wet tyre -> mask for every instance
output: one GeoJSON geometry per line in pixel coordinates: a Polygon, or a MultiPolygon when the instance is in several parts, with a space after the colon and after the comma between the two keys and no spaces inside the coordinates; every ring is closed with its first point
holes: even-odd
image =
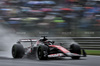
{"type": "MultiPolygon", "coordinates": [[[[81,49],[79,45],[73,44],[70,46],[70,52],[73,53],[81,54],[81,49]]],[[[72,56],[74,57],[70,57],[73,59],[80,59],[80,56],[72,56]]]]}
{"type": "Polygon", "coordinates": [[[12,48],[12,54],[13,58],[22,58],[25,52],[23,46],[20,44],[14,44],[12,48]]]}
{"type": "Polygon", "coordinates": [[[39,61],[40,60],[47,60],[48,58],[48,50],[46,46],[40,46],[38,49],[37,53],[39,61]]]}

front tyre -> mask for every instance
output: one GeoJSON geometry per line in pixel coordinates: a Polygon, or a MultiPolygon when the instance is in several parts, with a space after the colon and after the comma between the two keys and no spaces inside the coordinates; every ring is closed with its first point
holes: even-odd
{"type": "Polygon", "coordinates": [[[22,58],[25,52],[23,46],[20,44],[14,44],[12,48],[12,54],[13,58],[22,58]]]}
{"type": "Polygon", "coordinates": [[[47,60],[48,58],[48,50],[46,46],[40,46],[38,49],[37,53],[39,61],[40,60],[47,60]]]}
{"type": "MultiPolygon", "coordinates": [[[[81,49],[79,45],[73,44],[70,46],[70,52],[72,53],[76,53],[80,55],[81,53],[81,49]]],[[[70,57],[73,59],[80,59],[80,56],[72,56],[74,57],[70,57]]]]}

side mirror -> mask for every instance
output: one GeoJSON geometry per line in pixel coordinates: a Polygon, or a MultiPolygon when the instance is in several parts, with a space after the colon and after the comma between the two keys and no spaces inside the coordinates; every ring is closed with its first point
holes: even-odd
{"type": "Polygon", "coordinates": [[[60,45],[63,45],[63,43],[60,43],[60,45]]]}
{"type": "Polygon", "coordinates": [[[56,43],[54,42],[56,41],[52,41],[52,44],[56,43]]]}

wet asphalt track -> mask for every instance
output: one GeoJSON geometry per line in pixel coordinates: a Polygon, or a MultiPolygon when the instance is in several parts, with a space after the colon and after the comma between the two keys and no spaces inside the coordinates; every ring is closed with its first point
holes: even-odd
{"type": "Polygon", "coordinates": [[[100,56],[87,56],[86,58],[82,58],[79,60],[71,60],[73,59],[66,57],[68,58],[58,58],[46,60],[42,60],[42,61],[34,59],[27,58],[17,59],[10,58],[4,57],[0,57],[0,66],[100,66],[100,56]]]}

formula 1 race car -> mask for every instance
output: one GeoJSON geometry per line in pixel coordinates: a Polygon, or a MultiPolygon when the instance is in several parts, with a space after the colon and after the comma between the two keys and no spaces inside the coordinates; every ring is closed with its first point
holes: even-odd
{"type": "Polygon", "coordinates": [[[86,57],[86,53],[85,53],[84,49],[80,48],[80,46],[76,44],[74,44],[70,45],[70,46],[69,50],[59,45],[55,45],[55,42],[51,40],[49,40],[45,37],[47,36],[42,36],[43,38],[38,40],[34,39],[22,39],[17,42],[17,44],[14,44],[12,48],[12,54],[13,58],[21,58],[25,56],[25,55],[29,55],[29,54],[39,59],[40,60],[45,60],[49,58],[56,57],[71,57],[73,59],[80,59],[80,57],[86,57]]]}

